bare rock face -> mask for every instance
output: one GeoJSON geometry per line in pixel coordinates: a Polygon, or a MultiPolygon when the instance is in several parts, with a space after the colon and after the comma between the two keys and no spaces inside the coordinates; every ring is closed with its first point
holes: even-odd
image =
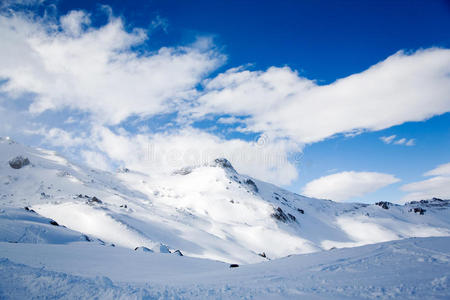
{"type": "Polygon", "coordinates": [[[18,156],[10,160],[9,161],[9,165],[14,169],[20,169],[25,166],[30,164],[30,162],[28,158],[20,156],[18,156]]]}
{"type": "Polygon", "coordinates": [[[219,167],[230,170],[231,171],[234,173],[236,173],[235,169],[233,167],[229,161],[225,158],[216,158],[216,159],[208,164],[210,166],[215,167],[219,167]]]}
{"type": "Polygon", "coordinates": [[[247,179],[243,182],[246,184],[256,193],[258,192],[258,188],[256,184],[253,180],[249,179],[247,179]]]}
{"type": "Polygon", "coordinates": [[[381,201],[374,204],[381,207],[386,210],[389,209],[389,207],[393,205],[392,203],[383,201],[381,201]]]}

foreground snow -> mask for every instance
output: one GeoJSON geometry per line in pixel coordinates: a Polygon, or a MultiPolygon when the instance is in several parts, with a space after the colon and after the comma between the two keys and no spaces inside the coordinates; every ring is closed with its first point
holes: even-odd
{"type": "Polygon", "coordinates": [[[250,298],[257,299],[290,298],[321,299],[387,299],[391,298],[412,299],[448,299],[450,295],[450,237],[437,237],[433,238],[414,238],[371,245],[292,256],[277,260],[231,268],[227,264],[210,260],[176,256],[169,254],[136,252],[125,248],[98,245],[93,243],[45,244],[0,243],[0,299],[24,299],[45,297],[86,298],[114,298],[133,299],[137,298],[204,299],[220,298],[225,299],[250,298]]]}

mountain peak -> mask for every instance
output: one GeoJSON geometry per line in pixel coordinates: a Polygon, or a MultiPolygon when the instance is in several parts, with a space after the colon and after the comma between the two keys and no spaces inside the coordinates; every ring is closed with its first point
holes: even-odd
{"type": "Polygon", "coordinates": [[[237,173],[236,171],[228,159],[224,158],[217,158],[206,165],[208,166],[215,167],[219,167],[230,170],[235,173],[237,173]]]}

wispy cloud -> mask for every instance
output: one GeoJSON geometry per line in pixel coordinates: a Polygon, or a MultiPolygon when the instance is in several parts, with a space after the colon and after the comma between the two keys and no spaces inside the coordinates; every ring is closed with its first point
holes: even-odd
{"type": "Polygon", "coordinates": [[[306,184],[303,190],[304,194],[311,197],[331,199],[337,201],[345,201],[355,197],[360,197],[386,186],[401,181],[393,175],[375,172],[364,172],[346,171],[344,172],[337,173],[330,175],[321,177],[306,184]]]}
{"type": "Polygon", "coordinates": [[[395,140],[397,137],[397,135],[392,135],[390,136],[384,136],[380,137],[380,141],[381,140],[386,144],[390,144],[392,143],[396,145],[414,146],[415,144],[415,139],[411,138],[413,139],[400,138],[396,140],[395,140]]]}
{"type": "Polygon", "coordinates": [[[423,174],[425,176],[434,176],[422,181],[414,182],[404,185],[400,189],[404,191],[409,193],[401,199],[405,202],[416,200],[422,200],[429,199],[435,197],[439,198],[450,199],[450,163],[446,163],[438,166],[436,168],[429,171],[423,174]]]}
{"type": "Polygon", "coordinates": [[[392,135],[387,137],[383,136],[379,138],[385,143],[388,144],[392,143],[392,142],[396,137],[396,135],[392,135]]]}

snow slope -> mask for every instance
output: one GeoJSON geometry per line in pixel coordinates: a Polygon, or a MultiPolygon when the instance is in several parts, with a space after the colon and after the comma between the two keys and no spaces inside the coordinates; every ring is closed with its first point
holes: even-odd
{"type": "Polygon", "coordinates": [[[431,238],[413,238],[377,244],[298,255],[275,260],[232,268],[221,262],[165,254],[137,252],[124,248],[102,246],[88,243],[61,245],[0,243],[0,299],[58,298],[81,299],[91,298],[111,299],[296,299],[448,299],[450,295],[450,237],[436,237],[431,238]]]}
{"type": "Polygon", "coordinates": [[[4,137],[0,142],[0,207],[7,209],[29,207],[41,215],[84,235],[126,248],[146,247],[156,252],[179,249],[184,255],[233,263],[254,263],[282,257],[292,254],[311,253],[332,248],[350,247],[412,237],[450,236],[450,201],[432,200],[427,203],[410,203],[402,206],[389,204],[369,205],[354,203],[347,204],[304,197],[238,173],[225,159],[218,159],[203,165],[186,167],[165,175],[145,174],[125,169],[115,173],[104,172],[76,165],[51,151],[26,147],[4,137]],[[9,161],[18,156],[27,157],[30,163],[18,169],[10,167],[9,161]],[[264,252],[267,258],[261,257],[264,252]]]}

